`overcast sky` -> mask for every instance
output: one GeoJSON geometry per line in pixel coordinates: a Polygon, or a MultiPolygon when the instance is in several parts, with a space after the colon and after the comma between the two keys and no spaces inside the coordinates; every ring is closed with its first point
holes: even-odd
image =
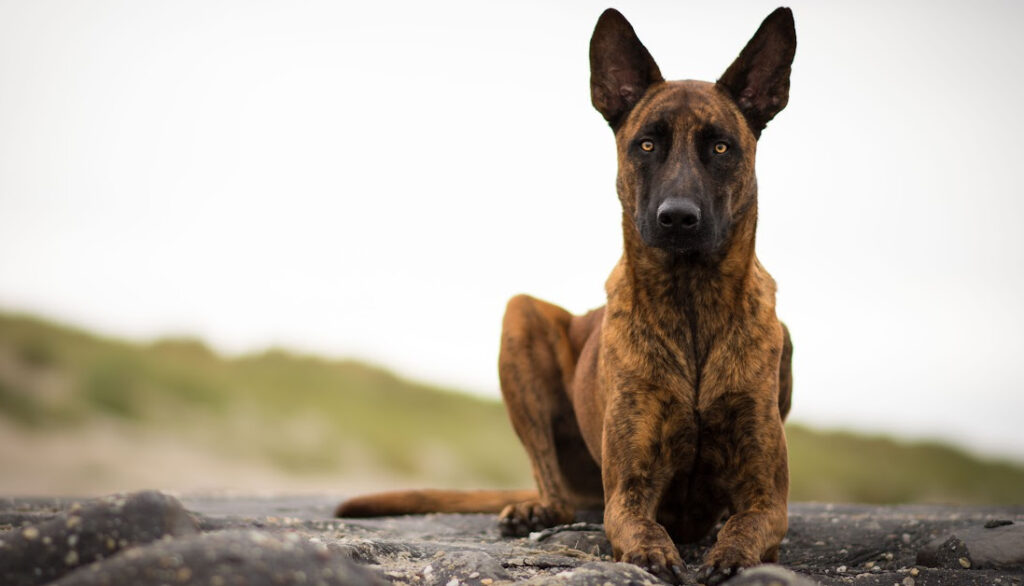
{"type": "MultiPolygon", "coordinates": [[[[317,354],[366,358],[412,378],[497,397],[496,361],[501,315],[508,296],[525,291],[580,312],[603,303],[603,282],[621,251],[620,211],[614,190],[614,150],[611,132],[589,103],[587,45],[594,24],[607,2],[428,2],[0,1],[0,309],[26,311],[134,340],[179,333],[200,336],[228,354],[280,345],[317,354]]],[[[1022,213],[1024,5],[1016,2],[800,2],[792,2],[799,37],[789,105],[764,131],[758,154],[760,195],[759,258],[779,282],[778,313],[790,326],[796,348],[793,420],[815,425],[939,438],[1024,461],[1024,341],[1024,237],[1022,213]]],[[[618,4],[669,78],[714,79],[727,67],[775,3],[665,1],[618,4]]]]}

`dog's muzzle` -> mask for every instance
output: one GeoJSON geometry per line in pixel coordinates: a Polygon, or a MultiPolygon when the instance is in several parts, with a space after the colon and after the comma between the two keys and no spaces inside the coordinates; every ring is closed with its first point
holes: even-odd
{"type": "Polygon", "coordinates": [[[682,197],[670,197],[660,202],[657,207],[639,220],[638,227],[646,244],[675,253],[709,253],[714,247],[712,233],[706,213],[694,199],[682,197]]]}
{"type": "Polygon", "coordinates": [[[665,236],[685,235],[698,232],[701,220],[701,211],[698,205],[690,199],[672,198],[663,201],[657,210],[656,217],[658,229],[663,232],[665,236]]]}

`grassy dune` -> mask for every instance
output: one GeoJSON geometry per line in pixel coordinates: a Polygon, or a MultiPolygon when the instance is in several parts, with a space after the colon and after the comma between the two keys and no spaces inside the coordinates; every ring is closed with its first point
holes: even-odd
{"type": "MultiPolygon", "coordinates": [[[[214,459],[260,462],[294,478],[328,474],[354,482],[370,471],[407,481],[438,486],[527,486],[531,482],[527,461],[499,404],[403,380],[385,370],[353,361],[332,361],[275,350],[236,358],[221,357],[194,339],[168,339],[145,345],[113,340],[28,317],[0,314],[0,429],[39,440],[58,433],[70,437],[101,422],[116,422],[116,430],[154,430],[214,459]]],[[[1007,464],[980,461],[948,446],[930,444],[908,445],[886,439],[815,430],[789,425],[793,499],[889,503],[896,502],[1024,503],[1024,469],[1007,464]]]]}

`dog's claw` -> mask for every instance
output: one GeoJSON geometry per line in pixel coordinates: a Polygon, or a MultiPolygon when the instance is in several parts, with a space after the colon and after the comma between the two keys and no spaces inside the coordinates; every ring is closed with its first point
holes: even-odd
{"type": "Polygon", "coordinates": [[[682,583],[685,578],[685,573],[684,568],[679,565],[672,565],[671,570],[678,583],[682,583]]]}
{"type": "Polygon", "coordinates": [[[713,566],[706,566],[698,573],[698,583],[708,586],[717,586],[724,583],[738,574],[738,567],[728,567],[724,568],[713,566]]]}
{"type": "Polygon", "coordinates": [[[640,569],[656,577],[661,580],[670,584],[683,584],[685,580],[684,570],[679,565],[675,564],[668,566],[664,566],[659,563],[654,563],[650,565],[639,565],[640,569]]]}

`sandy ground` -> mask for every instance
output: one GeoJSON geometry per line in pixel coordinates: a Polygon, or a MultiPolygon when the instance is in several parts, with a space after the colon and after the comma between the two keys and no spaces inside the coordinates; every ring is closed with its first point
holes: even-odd
{"type": "Polygon", "coordinates": [[[0,495],[68,496],[88,496],[153,488],[179,493],[195,492],[296,493],[325,493],[350,494],[367,490],[408,487],[409,479],[400,480],[372,470],[361,471],[357,474],[293,475],[257,459],[229,458],[165,433],[135,428],[112,420],[64,431],[49,429],[44,432],[35,432],[0,419],[0,495]]]}

